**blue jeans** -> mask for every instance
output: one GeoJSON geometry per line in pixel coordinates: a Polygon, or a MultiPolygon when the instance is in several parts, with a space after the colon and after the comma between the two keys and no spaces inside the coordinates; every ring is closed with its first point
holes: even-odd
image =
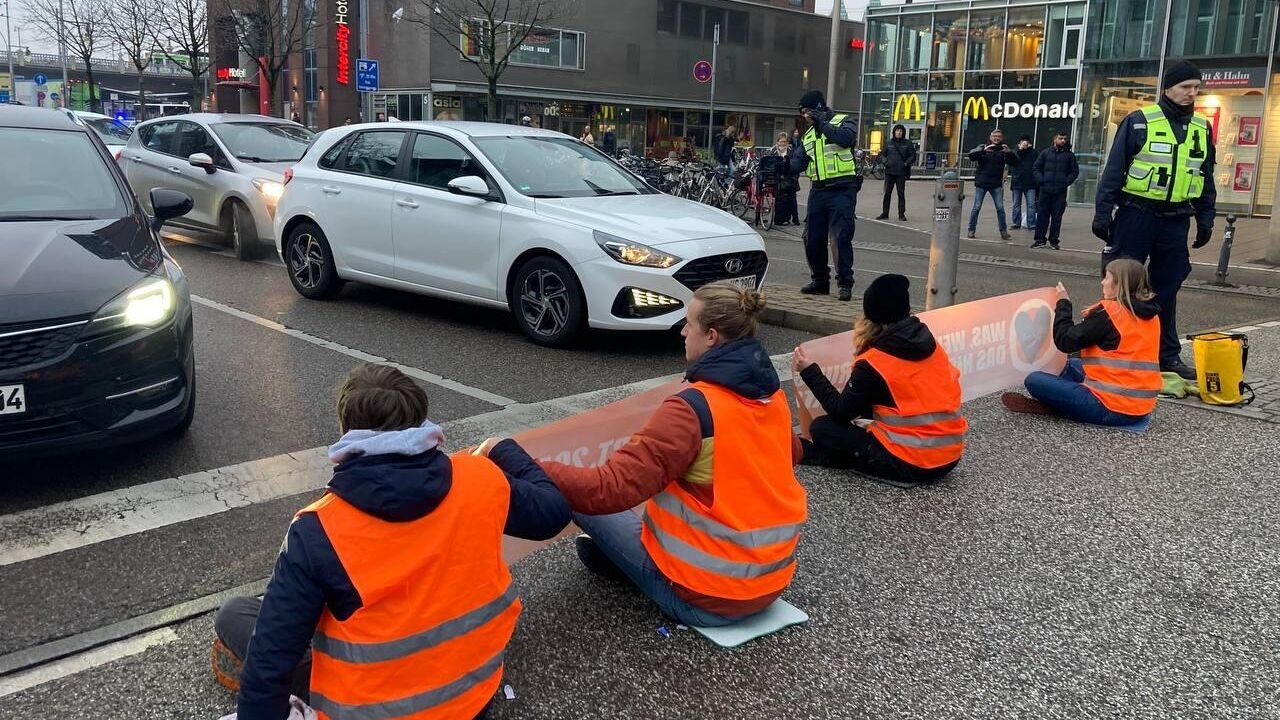
{"type": "Polygon", "coordinates": [[[671,583],[660,571],[641,542],[642,517],[629,510],[607,515],[585,515],[573,513],[574,522],[593,539],[598,547],[640,590],[657,604],[662,612],[682,624],[709,627],[725,626],[734,622],[739,618],[730,618],[714,614],[690,605],[677,595],[671,583]]]}
{"type": "Polygon", "coordinates": [[[1024,189],[1012,188],[1012,225],[1035,229],[1037,222],[1037,211],[1036,206],[1037,192],[1035,188],[1024,189]],[[1024,198],[1026,207],[1026,223],[1022,223],[1024,198]]]}
{"type": "Polygon", "coordinates": [[[974,202],[969,219],[968,231],[972,233],[976,231],[979,214],[984,198],[989,195],[991,197],[997,213],[998,227],[1001,233],[1007,232],[1007,226],[1003,198],[1003,185],[992,189],[975,188],[974,202]]]}
{"type": "Polygon", "coordinates": [[[1117,413],[1110,410],[1083,384],[1084,378],[1083,367],[1079,359],[1071,358],[1061,374],[1057,376],[1042,372],[1033,372],[1026,377],[1025,386],[1031,396],[1051,407],[1058,414],[1073,421],[1106,426],[1129,425],[1138,421],[1143,416],[1134,416],[1117,413]]]}

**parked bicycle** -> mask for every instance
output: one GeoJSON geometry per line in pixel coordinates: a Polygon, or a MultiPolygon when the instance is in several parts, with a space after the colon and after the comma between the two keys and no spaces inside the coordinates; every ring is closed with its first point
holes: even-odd
{"type": "Polygon", "coordinates": [[[885,176],[885,166],[882,157],[878,154],[865,149],[857,149],[855,152],[855,159],[859,174],[864,178],[869,177],[873,177],[878,180],[883,180],[885,176]]]}

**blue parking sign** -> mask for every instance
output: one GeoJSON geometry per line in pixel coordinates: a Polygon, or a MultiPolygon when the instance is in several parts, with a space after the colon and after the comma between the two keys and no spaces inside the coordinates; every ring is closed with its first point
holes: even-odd
{"type": "Polygon", "coordinates": [[[370,59],[357,59],[357,90],[360,92],[375,92],[379,90],[379,61],[370,59]]]}

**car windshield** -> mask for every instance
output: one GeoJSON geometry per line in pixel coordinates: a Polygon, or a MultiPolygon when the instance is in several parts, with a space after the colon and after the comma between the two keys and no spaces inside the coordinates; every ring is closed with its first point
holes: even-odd
{"type": "Polygon", "coordinates": [[[0,150],[4,171],[0,173],[0,221],[95,219],[123,218],[128,212],[124,198],[103,157],[85,132],[5,127],[0,129],[0,150]]]}
{"type": "Polygon", "coordinates": [[[125,145],[132,133],[131,128],[112,118],[84,118],[85,123],[98,134],[106,145],[125,145]]]}
{"type": "Polygon", "coordinates": [[[567,137],[530,136],[473,137],[473,142],[516,190],[525,195],[537,198],[557,198],[648,194],[652,192],[643,182],[620,167],[594,148],[567,137]]]}
{"type": "Polygon", "coordinates": [[[247,162],[295,162],[303,156],[309,146],[314,133],[300,126],[280,123],[218,123],[210,126],[235,158],[247,162]]]}

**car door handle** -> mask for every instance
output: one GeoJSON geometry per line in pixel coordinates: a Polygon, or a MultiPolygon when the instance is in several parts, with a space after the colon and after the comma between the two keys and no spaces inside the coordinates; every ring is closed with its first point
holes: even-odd
{"type": "Polygon", "coordinates": [[[167,168],[168,171],[173,174],[182,174],[182,172],[179,168],[170,166],[172,167],[167,168]]]}
{"type": "Polygon", "coordinates": [[[326,194],[333,195],[337,195],[342,192],[340,188],[336,186],[324,186],[320,189],[326,194]]]}
{"type": "Polygon", "coordinates": [[[408,208],[419,208],[419,203],[411,200],[405,199],[397,199],[396,202],[400,206],[408,208]]]}

